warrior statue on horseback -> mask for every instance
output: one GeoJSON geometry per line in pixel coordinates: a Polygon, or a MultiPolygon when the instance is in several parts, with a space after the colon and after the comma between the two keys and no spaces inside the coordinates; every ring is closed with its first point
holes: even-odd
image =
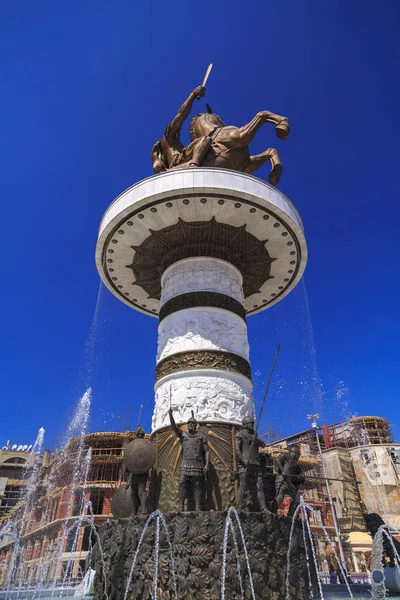
{"type": "Polygon", "coordinates": [[[269,183],[274,186],[278,183],[283,170],[278,151],[274,148],[269,148],[264,152],[254,156],[250,156],[249,145],[261,126],[266,123],[274,123],[277,137],[284,140],[288,137],[290,131],[288,118],[266,111],[261,111],[244,127],[226,126],[220,117],[212,112],[211,108],[207,105],[207,113],[198,114],[193,117],[190,124],[190,144],[185,148],[180,139],[180,131],[184,122],[189,115],[195,100],[205,96],[205,84],[211,69],[210,65],[203,84],[195,89],[181,107],[176,117],[167,127],[162,138],[154,145],[152,151],[153,171],[157,173],[172,169],[196,167],[200,166],[230,169],[251,174],[269,160],[272,168],[269,174],[269,183]]]}

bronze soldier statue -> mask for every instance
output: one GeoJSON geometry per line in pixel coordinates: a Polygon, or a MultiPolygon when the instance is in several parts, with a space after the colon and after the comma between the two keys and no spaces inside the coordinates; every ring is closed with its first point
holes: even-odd
{"type": "Polygon", "coordinates": [[[188,496],[188,489],[190,485],[192,487],[196,513],[201,511],[205,488],[205,477],[209,469],[209,451],[207,439],[204,435],[197,431],[197,420],[192,416],[187,422],[188,432],[185,432],[176,425],[173,415],[172,409],[169,410],[170,422],[172,427],[181,444],[182,450],[182,455],[179,473],[179,507],[180,511],[184,511],[184,503],[188,496]]]}
{"type": "MultiPolygon", "coordinates": [[[[129,470],[127,465],[127,470],[129,474],[125,489],[130,491],[133,508],[132,513],[133,515],[142,514],[147,514],[147,497],[146,488],[148,477],[148,470],[142,473],[135,473],[129,470]]],[[[135,433],[135,440],[140,440],[145,438],[145,430],[140,426],[138,426],[135,433]]],[[[129,447],[125,451],[126,454],[124,458],[124,462],[130,464],[129,447]]]]}
{"type": "Polygon", "coordinates": [[[149,439],[145,439],[145,432],[143,428],[138,426],[135,433],[135,439],[129,443],[124,452],[123,463],[125,470],[129,473],[127,483],[116,491],[112,497],[111,508],[112,513],[115,518],[126,518],[138,514],[148,514],[146,487],[149,472],[152,468],[155,461],[155,446],[149,439]]]}
{"type": "Polygon", "coordinates": [[[195,99],[199,99],[205,95],[205,87],[199,85],[189,96],[180,108],[177,115],[170,124],[166,127],[163,138],[157,141],[152,150],[151,154],[154,173],[159,173],[168,169],[200,166],[211,145],[211,138],[208,136],[200,136],[185,148],[180,139],[180,132],[183,124],[191,110],[195,99]]]}
{"type": "Polygon", "coordinates": [[[236,433],[235,440],[235,446],[238,463],[239,480],[240,484],[239,489],[239,496],[238,509],[242,511],[244,495],[247,486],[253,496],[255,491],[256,493],[260,511],[268,510],[266,501],[262,468],[260,460],[259,451],[259,447],[265,447],[265,442],[258,437],[254,428],[254,418],[251,416],[245,416],[242,421],[242,428],[236,433]]]}
{"type": "Polygon", "coordinates": [[[288,512],[288,516],[293,516],[298,505],[299,505],[298,490],[304,484],[305,478],[299,465],[300,451],[298,446],[294,445],[289,447],[288,453],[283,453],[278,455],[274,462],[276,477],[275,479],[276,493],[275,507],[277,512],[282,501],[285,496],[291,497],[292,501],[288,512]]]}

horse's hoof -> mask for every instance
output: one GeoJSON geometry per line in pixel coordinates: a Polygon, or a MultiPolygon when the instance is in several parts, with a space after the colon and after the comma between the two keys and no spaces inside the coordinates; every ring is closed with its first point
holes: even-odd
{"type": "Polygon", "coordinates": [[[286,140],[289,135],[290,131],[290,128],[288,119],[283,119],[276,127],[276,134],[279,139],[286,140]]]}
{"type": "Polygon", "coordinates": [[[283,171],[283,168],[281,164],[276,164],[269,174],[268,179],[269,177],[269,181],[272,186],[276,186],[279,181],[283,171]]]}

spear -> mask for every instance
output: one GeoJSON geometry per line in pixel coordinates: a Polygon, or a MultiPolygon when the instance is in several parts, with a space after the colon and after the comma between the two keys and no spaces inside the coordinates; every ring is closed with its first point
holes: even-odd
{"type": "Polygon", "coordinates": [[[143,404],[141,405],[140,406],[138,419],[137,428],[140,426],[140,422],[143,406],[143,404]]]}
{"type": "Polygon", "coordinates": [[[257,422],[256,425],[256,435],[257,433],[258,429],[261,418],[265,403],[269,388],[273,374],[275,366],[280,349],[280,343],[278,343],[273,363],[271,369],[269,377],[265,391],[257,422]]]}
{"type": "MultiPolygon", "coordinates": [[[[316,476],[306,475],[302,474],[305,479],[322,481],[326,482],[326,478],[330,481],[337,481],[343,483],[356,483],[361,484],[362,482],[361,481],[357,481],[353,479],[328,478],[316,476]]],[[[279,474],[283,477],[290,478],[294,478],[299,476],[299,474],[279,474]]],[[[268,477],[275,477],[275,473],[267,472],[265,472],[265,476],[268,477]]]]}
{"type": "MultiPolygon", "coordinates": [[[[265,390],[263,399],[259,413],[256,425],[254,436],[250,447],[249,458],[252,452],[260,421],[264,407],[270,385],[275,367],[275,366],[280,349],[280,343],[278,343],[276,351],[270,372],[267,384],[265,390]]],[[[248,462],[246,467],[243,484],[240,488],[239,501],[238,505],[242,506],[243,499],[245,488],[247,473],[249,462],[248,462]]]]}

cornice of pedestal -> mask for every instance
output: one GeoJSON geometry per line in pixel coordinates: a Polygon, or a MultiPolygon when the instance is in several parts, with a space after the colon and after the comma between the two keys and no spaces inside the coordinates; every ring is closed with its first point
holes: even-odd
{"type": "Polygon", "coordinates": [[[232,171],[200,168],[196,169],[172,171],[148,178],[125,191],[106,211],[101,224],[96,253],[97,268],[106,286],[125,303],[142,312],[154,316],[159,315],[161,286],[159,280],[163,271],[176,261],[192,256],[205,255],[229,261],[242,273],[246,312],[249,316],[272,305],[289,293],[301,278],[307,259],[307,250],[300,217],[291,202],[279,191],[255,177],[232,171]]]}

